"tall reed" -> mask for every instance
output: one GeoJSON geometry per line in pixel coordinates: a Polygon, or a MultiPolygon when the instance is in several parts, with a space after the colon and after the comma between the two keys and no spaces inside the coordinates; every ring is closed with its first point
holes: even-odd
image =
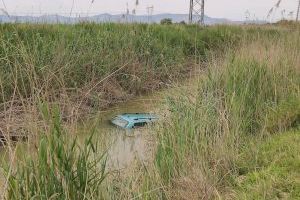
{"type": "MultiPolygon", "coordinates": [[[[271,133],[272,126],[276,130],[286,130],[299,124],[300,111],[299,106],[299,82],[299,65],[299,38],[296,32],[279,36],[279,40],[275,41],[267,35],[260,35],[257,42],[250,42],[246,40],[241,49],[228,53],[225,63],[221,68],[218,63],[212,62],[206,74],[200,77],[198,89],[187,92],[180,91],[176,97],[169,98],[170,121],[164,122],[158,133],[158,149],[156,153],[156,163],[157,169],[165,184],[171,188],[176,187],[176,181],[182,177],[199,176],[193,179],[195,184],[200,184],[198,198],[212,198],[219,194],[233,177],[240,173],[237,162],[240,150],[245,147],[251,138],[260,138],[271,133]]],[[[178,194],[176,189],[169,189],[171,194],[178,194]]]]}
{"type": "MultiPolygon", "coordinates": [[[[96,155],[97,149],[89,140],[82,146],[75,141],[69,142],[67,138],[70,131],[62,127],[62,117],[56,109],[53,119],[45,108],[46,129],[41,136],[37,155],[27,157],[17,167],[13,174],[8,174],[7,198],[20,199],[40,198],[73,199],[92,199],[103,198],[124,199],[132,198],[155,199],[208,199],[217,198],[226,193],[228,188],[235,183],[235,178],[244,173],[245,169],[240,163],[241,152],[248,147],[247,143],[260,141],[278,131],[287,130],[299,125],[299,93],[300,77],[299,72],[300,50],[299,30],[293,33],[281,27],[263,27],[250,26],[245,28],[221,26],[204,29],[192,26],[124,25],[106,24],[102,25],[83,24],[72,26],[57,25],[53,26],[44,26],[20,25],[16,28],[9,25],[1,26],[5,33],[2,37],[1,60],[3,66],[10,66],[1,70],[7,75],[0,77],[3,101],[8,101],[16,92],[22,97],[39,97],[42,92],[43,100],[55,101],[59,90],[81,89],[86,94],[97,86],[100,81],[113,74],[115,78],[103,85],[104,89],[95,90],[96,100],[114,100],[118,97],[112,92],[117,88],[132,94],[156,88],[161,84],[187,73],[186,66],[191,62],[203,71],[191,88],[180,89],[166,99],[167,105],[166,118],[155,130],[154,164],[139,163],[133,166],[132,174],[105,179],[105,154],[96,155]],[[208,65],[204,71],[200,63],[205,60],[208,65]],[[5,77],[13,77],[15,87],[8,87],[12,80],[5,77]],[[117,66],[124,66],[119,72],[117,66]],[[32,47],[37,51],[29,51],[32,47]]],[[[89,106],[95,109],[95,102],[90,102],[89,106]]],[[[31,104],[38,106],[38,101],[31,104]]]]}
{"type": "MultiPolygon", "coordinates": [[[[97,146],[92,143],[92,136],[85,141],[83,145],[78,143],[77,139],[72,139],[71,133],[66,130],[62,127],[60,116],[58,108],[54,108],[51,115],[47,112],[43,112],[50,125],[49,129],[42,134],[37,148],[37,152],[29,155],[24,155],[18,160],[16,168],[11,174],[11,169],[15,166],[8,166],[7,171],[7,176],[8,182],[6,199],[31,199],[35,198],[42,199],[97,199],[101,197],[103,188],[102,183],[107,175],[106,168],[106,154],[98,151],[97,146]]],[[[49,109],[42,109],[46,111],[49,109]]]]}

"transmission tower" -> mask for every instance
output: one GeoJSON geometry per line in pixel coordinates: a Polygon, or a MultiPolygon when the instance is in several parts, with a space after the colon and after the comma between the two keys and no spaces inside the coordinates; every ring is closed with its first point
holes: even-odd
{"type": "Polygon", "coordinates": [[[204,0],[190,0],[189,20],[190,25],[191,24],[194,23],[202,25],[204,25],[204,10],[205,4],[204,0]]]}
{"type": "Polygon", "coordinates": [[[152,17],[154,10],[154,6],[152,5],[153,6],[148,6],[147,9],[148,18],[148,22],[149,24],[152,19],[152,17]]]}
{"type": "Polygon", "coordinates": [[[296,19],[297,23],[299,20],[300,6],[300,0],[299,0],[298,5],[297,14],[296,19]]]}

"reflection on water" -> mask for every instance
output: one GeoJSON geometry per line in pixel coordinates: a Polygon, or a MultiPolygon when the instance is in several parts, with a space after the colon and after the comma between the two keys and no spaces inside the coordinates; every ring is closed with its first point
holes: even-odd
{"type": "MultiPolygon", "coordinates": [[[[135,160],[143,163],[148,160],[149,152],[149,141],[147,140],[149,137],[149,128],[141,128],[129,133],[112,126],[109,121],[113,116],[123,113],[135,113],[144,112],[155,113],[160,116],[162,113],[161,99],[162,101],[164,96],[173,91],[169,89],[168,90],[159,92],[146,96],[140,97],[125,103],[122,103],[105,111],[101,111],[87,119],[85,123],[89,128],[96,123],[97,130],[94,139],[98,142],[104,138],[108,138],[111,147],[108,150],[108,158],[107,167],[112,170],[115,170],[130,167],[131,163],[135,160]]],[[[5,148],[0,148],[0,170],[3,163],[8,161],[9,157],[5,148]]],[[[83,141],[91,135],[88,131],[79,131],[81,135],[77,135],[80,141],[83,141]]],[[[23,147],[20,155],[24,155],[24,152],[28,152],[37,151],[27,147],[23,147]]],[[[0,195],[3,188],[2,184],[4,183],[2,171],[0,171],[0,195]]],[[[196,86],[195,81],[191,80],[190,84],[186,84],[188,89],[190,85],[196,86]]],[[[85,130],[85,128],[78,124],[80,130],[81,129],[85,130]]],[[[181,83],[178,88],[182,89],[182,85],[181,83]]]]}
{"type": "Polygon", "coordinates": [[[157,113],[158,105],[160,103],[158,97],[161,95],[150,95],[152,96],[143,97],[135,99],[135,100],[120,104],[104,112],[100,112],[98,118],[101,122],[99,124],[99,134],[109,133],[111,142],[110,148],[108,150],[108,157],[107,168],[114,170],[121,169],[129,167],[132,162],[136,160],[139,162],[145,162],[147,159],[148,146],[149,142],[147,140],[149,132],[147,127],[133,130],[123,130],[116,127],[110,124],[109,120],[115,116],[119,114],[126,113],[157,113]]]}
{"type": "Polygon", "coordinates": [[[178,91],[187,90],[197,86],[197,79],[189,79],[189,81],[185,83],[180,83],[177,88],[173,85],[172,89],[167,89],[163,91],[153,93],[149,95],[139,97],[124,103],[122,103],[105,111],[100,111],[96,116],[92,116],[98,120],[99,134],[105,134],[109,136],[111,141],[110,149],[109,147],[108,152],[108,168],[113,169],[121,169],[129,167],[131,163],[135,160],[144,163],[149,157],[149,137],[149,127],[134,130],[130,133],[124,131],[112,126],[108,121],[118,114],[127,113],[153,113],[157,114],[162,118],[164,109],[162,106],[163,101],[165,100],[165,96],[172,95],[173,93],[177,94],[178,91]]]}
{"type": "Polygon", "coordinates": [[[140,162],[142,162],[146,161],[147,142],[144,135],[143,135],[142,131],[135,131],[134,136],[128,136],[125,134],[120,134],[115,136],[115,140],[108,152],[108,168],[111,169],[121,169],[129,167],[132,161],[136,160],[140,162]]]}
{"type": "MultiPolygon", "coordinates": [[[[77,135],[80,143],[87,139],[90,135],[89,129],[96,124],[97,131],[94,137],[95,143],[103,141],[100,140],[106,140],[106,147],[109,146],[107,152],[108,156],[107,161],[108,168],[113,170],[125,168],[129,166],[132,161],[136,160],[144,162],[146,158],[147,146],[148,143],[146,139],[148,134],[147,128],[143,128],[131,131],[131,132],[125,131],[113,126],[109,121],[116,115],[124,113],[144,113],[146,112],[155,113],[155,106],[158,107],[159,101],[159,95],[155,94],[151,94],[153,95],[140,97],[128,102],[120,104],[104,111],[100,111],[96,114],[92,116],[84,122],[85,126],[83,127],[79,127],[82,125],[78,125],[79,129],[85,131],[79,131],[81,135],[77,135]]],[[[0,168],[5,163],[9,161],[9,156],[7,152],[8,149],[6,147],[2,148],[0,146],[0,168]]],[[[24,146],[22,149],[27,152],[28,148],[21,144],[20,146],[24,146]]],[[[24,156],[24,152],[20,154],[24,156]]],[[[2,177],[0,174],[0,178],[2,177]]]]}

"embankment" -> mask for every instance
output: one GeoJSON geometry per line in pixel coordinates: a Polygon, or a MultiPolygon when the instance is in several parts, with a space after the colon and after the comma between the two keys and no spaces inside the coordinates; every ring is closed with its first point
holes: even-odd
{"type": "MultiPolygon", "coordinates": [[[[60,199],[137,199],[204,199],[245,197],[245,193],[257,192],[253,196],[270,198],[278,196],[298,197],[295,179],[291,179],[284,183],[288,187],[277,187],[273,190],[272,184],[277,185],[282,184],[281,180],[273,182],[267,187],[268,193],[253,189],[252,176],[253,171],[264,159],[255,160],[261,155],[255,150],[273,135],[299,126],[299,84],[300,48],[299,27],[295,25],[292,33],[289,29],[278,26],[257,26],[235,27],[222,26],[202,28],[192,26],[128,25],[103,25],[84,24],[73,26],[40,26],[22,25],[18,38],[33,32],[32,38],[43,37],[41,41],[29,40],[29,46],[34,44],[42,51],[31,51],[38,53],[45,53],[40,56],[26,56],[18,61],[19,49],[26,53],[26,42],[15,42],[21,44],[14,56],[1,61],[9,65],[25,60],[24,65],[30,61],[38,62],[37,58],[47,58],[56,55],[54,64],[51,59],[40,60],[41,63],[52,63],[36,69],[37,65],[29,64],[28,68],[16,67],[14,72],[7,73],[14,77],[15,86],[5,92],[3,100],[14,99],[36,99],[43,118],[44,129],[36,129],[42,134],[37,146],[36,157],[25,157],[26,162],[20,162],[13,174],[8,175],[7,196],[12,199],[29,199],[34,196],[53,197],[60,199]],[[105,170],[106,159],[101,148],[96,148],[89,139],[83,146],[74,141],[68,142],[71,134],[84,133],[96,133],[107,136],[93,127],[83,129],[65,127],[62,121],[62,111],[57,106],[53,108],[44,102],[60,102],[58,91],[68,97],[67,105],[85,105],[93,109],[101,108],[106,101],[108,105],[125,97],[159,88],[168,82],[184,76],[194,67],[199,69],[203,61],[207,62],[207,67],[193,87],[182,89],[166,97],[166,120],[151,129],[154,138],[154,163],[138,163],[131,166],[130,174],[115,173],[107,174],[105,170]],[[47,51],[47,44],[53,40],[58,48],[47,51]],[[93,65],[88,65],[89,73],[82,66],[91,60],[93,65]],[[113,94],[114,87],[120,90],[115,94],[122,94],[120,98],[113,94]],[[250,159],[245,161],[245,152],[251,154],[250,159]],[[30,77],[30,80],[21,78],[21,83],[16,77],[30,77]],[[80,36],[75,40],[73,35],[80,36]]],[[[2,29],[16,28],[6,24],[2,29]]],[[[276,145],[271,145],[270,149],[277,149],[276,145]]],[[[295,155],[293,150],[288,156],[295,155]]]]}

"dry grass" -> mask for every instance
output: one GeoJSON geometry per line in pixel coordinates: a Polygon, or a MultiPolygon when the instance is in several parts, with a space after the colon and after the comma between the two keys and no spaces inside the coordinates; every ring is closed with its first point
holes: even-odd
{"type": "MultiPolygon", "coordinates": [[[[299,59],[300,54],[299,43],[299,32],[288,33],[283,31],[270,36],[260,35],[253,41],[246,39],[242,46],[234,51],[228,53],[224,62],[221,66],[213,60],[206,73],[200,80],[198,92],[182,91],[171,97],[169,103],[171,114],[171,121],[164,123],[158,134],[159,147],[156,157],[157,166],[156,167],[163,181],[158,183],[168,186],[166,192],[161,192],[169,198],[183,199],[187,198],[194,199],[209,199],[220,198],[225,194],[232,181],[240,172],[239,161],[241,149],[246,148],[248,141],[263,141],[263,137],[269,137],[268,126],[280,126],[280,130],[286,130],[299,124],[299,84],[300,70],[299,59]],[[274,113],[270,122],[270,112],[274,113]]],[[[273,30],[267,28],[266,32],[273,30]]]]}
{"type": "MultiPolygon", "coordinates": [[[[171,40],[164,44],[167,49],[156,43],[147,50],[141,49],[132,55],[135,46],[117,51],[122,55],[118,67],[111,67],[104,75],[98,76],[95,63],[91,64],[84,62],[84,72],[88,71],[86,82],[79,78],[85,83],[77,87],[67,84],[74,76],[81,75],[82,71],[71,74],[62,71],[72,65],[68,62],[64,63],[64,54],[56,56],[57,65],[64,64],[40,79],[35,73],[27,75],[31,80],[29,90],[30,98],[21,92],[15,76],[15,83],[9,101],[2,104],[5,123],[0,124],[2,129],[10,132],[19,126],[36,137],[29,142],[38,145],[41,132],[51,135],[51,124],[43,117],[43,113],[53,114],[53,105],[58,105],[61,112],[59,116],[62,130],[66,130],[71,136],[90,134],[93,129],[101,135],[98,139],[102,150],[109,146],[106,133],[101,133],[95,126],[98,122],[82,124],[85,113],[95,112],[113,104],[133,97],[138,94],[155,90],[178,80],[176,76],[181,73],[189,74],[192,67],[187,70],[181,69],[191,62],[200,68],[201,75],[190,82],[187,87],[181,86],[168,93],[165,106],[156,108],[168,118],[151,131],[149,157],[148,162],[135,162],[129,169],[116,171],[103,182],[99,188],[102,198],[111,199],[211,199],[224,197],[233,190],[232,181],[240,172],[239,160],[241,150],[246,147],[249,141],[263,140],[264,137],[269,137],[269,129],[282,115],[286,121],[290,121],[299,115],[299,109],[289,110],[288,116],[286,108],[295,108],[295,104],[286,100],[292,98],[299,99],[299,41],[298,32],[290,33],[279,27],[262,27],[251,26],[243,28],[235,27],[234,28],[222,27],[212,28],[212,34],[206,30],[178,27],[167,31],[166,35],[158,28],[154,27],[139,39],[157,37],[166,42],[160,34],[173,38],[182,50],[180,56],[188,51],[187,55],[181,63],[178,70],[172,66],[175,57],[171,40]],[[198,66],[203,55],[209,62],[205,69],[198,66]],[[127,55],[139,57],[139,61],[131,60],[128,66],[125,61],[127,55]],[[229,50],[220,57],[218,53],[220,49],[214,46],[221,46],[229,50]],[[179,29],[184,36],[179,37],[173,30],[179,29]],[[45,110],[41,105],[48,101],[49,108],[45,110]],[[281,102],[289,103],[289,107],[281,106],[281,102]],[[241,41],[241,46],[236,46],[235,41],[241,41]],[[270,116],[271,110],[278,114],[270,116]],[[155,63],[159,57],[163,62],[155,63]],[[160,52],[151,52],[157,48],[160,52]],[[177,43],[178,36],[182,43],[177,43]],[[208,51],[216,51],[211,55],[208,51]],[[148,68],[143,68],[144,63],[148,68]]],[[[26,168],[28,173],[35,169],[24,165],[16,171],[13,162],[18,161],[15,149],[9,146],[10,160],[11,164],[7,178],[22,176],[21,171],[26,168]]],[[[24,52],[28,69],[34,65],[31,57],[24,52]]],[[[294,124],[282,123],[279,130],[288,129],[294,124]]],[[[136,34],[129,27],[120,27],[126,29],[129,35],[136,34]]],[[[103,58],[113,54],[103,51],[103,58]]],[[[4,80],[0,79],[2,91],[4,88],[4,80]]],[[[14,191],[13,185],[6,185],[12,192],[14,191]]],[[[138,45],[148,45],[152,41],[147,41],[138,45]]],[[[92,61],[99,61],[95,53],[92,61]]],[[[98,199],[92,193],[90,199],[98,199]]],[[[67,143],[66,138],[58,138],[67,143]]],[[[83,57],[88,55],[81,51],[83,57]]],[[[64,45],[56,47],[64,49],[64,45]]],[[[63,31],[67,27],[61,27],[63,31]]],[[[47,63],[44,68],[49,67],[47,63]]]]}

